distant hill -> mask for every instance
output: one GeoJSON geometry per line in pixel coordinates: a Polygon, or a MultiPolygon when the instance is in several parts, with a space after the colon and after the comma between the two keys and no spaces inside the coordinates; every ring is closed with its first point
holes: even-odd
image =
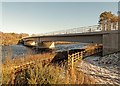
{"type": "Polygon", "coordinates": [[[16,33],[6,33],[0,32],[0,44],[5,45],[17,44],[18,43],[18,39],[19,40],[23,37],[29,36],[29,34],[23,33],[18,34],[16,33]]]}

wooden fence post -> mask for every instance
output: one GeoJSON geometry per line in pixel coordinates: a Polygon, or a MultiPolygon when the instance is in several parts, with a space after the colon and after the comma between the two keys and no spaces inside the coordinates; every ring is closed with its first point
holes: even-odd
{"type": "Polygon", "coordinates": [[[81,60],[83,57],[83,52],[81,50],[81,60]]]}
{"type": "Polygon", "coordinates": [[[74,60],[75,54],[72,54],[71,61],[71,65],[70,72],[72,79],[72,83],[73,85],[76,81],[76,77],[74,67],[74,60]]]}
{"type": "Polygon", "coordinates": [[[74,57],[72,57],[71,60],[71,67],[73,70],[74,62],[74,57]]]}

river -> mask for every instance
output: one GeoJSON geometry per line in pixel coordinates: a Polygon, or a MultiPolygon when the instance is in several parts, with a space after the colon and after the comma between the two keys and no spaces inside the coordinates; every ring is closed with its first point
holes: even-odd
{"type": "MultiPolygon", "coordinates": [[[[29,53],[29,55],[32,54],[36,54],[35,50],[32,49],[24,46],[22,45],[10,45],[8,46],[2,46],[2,61],[6,59],[5,58],[9,57],[10,58],[12,59],[15,58],[22,56],[28,55],[29,53]]],[[[72,49],[80,49],[85,47],[86,45],[87,47],[87,43],[81,43],[77,44],[64,44],[60,45],[59,43],[59,45],[55,45],[55,51],[58,52],[72,49]]]]}

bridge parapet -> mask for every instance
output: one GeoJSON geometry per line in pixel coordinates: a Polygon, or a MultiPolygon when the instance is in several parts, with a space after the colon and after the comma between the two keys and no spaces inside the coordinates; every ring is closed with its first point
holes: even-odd
{"type": "MultiPolygon", "coordinates": [[[[88,26],[75,28],[63,30],[50,32],[41,34],[37,34],[40,36],[50,35],[54,35],[67,34],[80,33],[92,32],[101,31],[99,25],[91,25],[93,26],[88,26]]],[[[37,35],[36,34],[36,36],[37,36],[37,35]]]]}
{"type": "MultiPolygon", "coordinates": [[[[87,26],[75,28],[62,30],[58,31],[56,31],[45,33],[40,34],[36,35],[33,36],[40,36],[53,35],[67,34],[83,33],[94,32],[102,31],[106,31],[108,30],[102,30],[102,29],[101,25],[93,25],[91,26],[87,26]]],[[[111,28],[113,29],[111,29],[108,31],[112,30],[119,30],[117,29],[111,28]]],[[[117,27],[118,29],[118,24],[117,27]]]]}

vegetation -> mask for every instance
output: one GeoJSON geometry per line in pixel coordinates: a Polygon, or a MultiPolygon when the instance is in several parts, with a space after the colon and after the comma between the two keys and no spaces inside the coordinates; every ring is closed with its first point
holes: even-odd
{"type": "Polygon", "coordinates": [[[86,75],[83,73],[79,71],[76,71],[76,69],[68,69],[64,66],[65,65],[61,66],[57,64],[49,63],[54,58],[55,54],[47,53],[45,54],[33,55],[27,56],[23,58],[18,58],[13,60],[7,59],[6,60],[2,65],[2,84],[18,84],[22,85],[27,84],[58,84],[95,84],[95,80],[88,75],[86,75]],[[29,63],[33,63],[31,65],[27,65],[25,69],[24,67],[26,66],[23,66],[29,63]],[[50,60],[47,59],[52,59],[50,60]],[[48,62],[45,62],[46,61],[48,62]]]}
{"type": "Polygon", "coordinates": [[[99,23],[103,31],[106,31],[104,30],[108,31],[112,29],[116,29],[115,30],[117,29],[118,21],[118,15],[117,17],[114,13],[113,15],[111,12],[104,11],[106,12],[101,13],[99,19],[99,23]]]}
{"type": "Polygon", "coordinates": [[[2,41],[1,42],[2,45],[4,45],[17,44],[18,43],[18,39],[19,40],[23,37],[28,36],[28,34],[23,33],[19,34],[15,33],[6,33],[0,32],[0,37],[2,41]]]}

